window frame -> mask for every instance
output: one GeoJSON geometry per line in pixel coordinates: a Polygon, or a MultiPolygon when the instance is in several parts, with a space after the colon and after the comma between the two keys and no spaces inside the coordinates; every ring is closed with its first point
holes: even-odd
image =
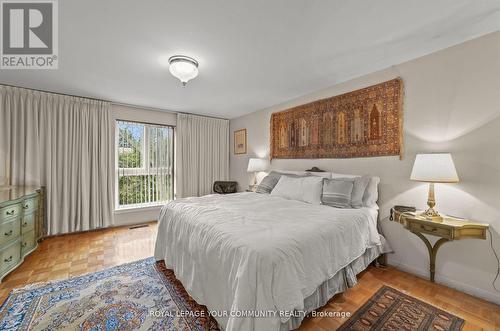
{"type": "Polygon", "coordinates": [[[115,118],[115,174],[114,178],[115,184],[115,211],[124,211],[134,209],[144,209],[162,206],[166,201],[161,201],[149,203],[133,204],[120,206],[119,202],[120,200],[119,184],[120,172],[126,176],[137,175],[148,175],[151,169],[165,169],[165,167],[155,168],[150,167],[149,157],[150,153],[149,138],[150,134],[148,128],[153,127],[167,127],[172,129],[172,149],[171,192],[172,200],[176,199],[176,190],[175,165],[176,147],[175,143],[176,137],[176,125],[154,123],[127,119],[115,118]],[[143,134],[141,163],[141,167],[135,168],[119,168],[119,135],[120,131],[119,122],[126,122],[143,125],[143,134]]]}

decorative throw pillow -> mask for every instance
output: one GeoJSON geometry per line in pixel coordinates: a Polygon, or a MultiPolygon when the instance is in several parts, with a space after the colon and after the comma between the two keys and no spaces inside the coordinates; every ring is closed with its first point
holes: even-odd
{"type": "Polygon", "coordinates": [[[346,178],[335,178],[339,180],[352,181],[353,181],[353,188],[351,196],[351,203],[350,203],[352,208],[359,208],[363,207],[363,197],[365,193],[365,191],[371,179],[371,177],[367,176],[360,176],[362,177],[346,178]]]}
{"type": "MultiPolygon", "coordinates": [[[[267,176],[263,178],[261,182],[257,187],[255,191],[256,193],[267,194],[271,193],[271,192],[274,188],[280,179],[284,174],[280,172],[272,171],[267,175],[267,176]]],[[[285,175],[294,178],[304,177],[308,175],[307,174],[301,175],[287,174],[285,175]]]]}
{"type": "MultiPolygon", "coordinates": [[[[363,207],[367,207],[379,209],[377,203],[378,197],[378,186],[380,182],[380,178],[375,176],[365,176],[370,178],[369,182],[367,186],[363,195],[362,202],[363,207]]],[[[362,176],[356,175],[346,174],[332,173],[332,178],[356,178],[362,176]]]]}
{"type": "Polygon", "coordinates": [[[282,174],[272,171],[265,177],[264,177],[257,187],[255,191],[256,193],[267,194],[271,193],[271,192],[278,182],[282,174]]]}
{"type": "Polygon", "coordinates": [[[279,196],[287,199],[301,201],[317,205],[321,204],[322,186],[323,178],[315,176],[293,177],[289,175],[283,175],[270,194],[274,196],[279,196]]]}
{"type": "Polygon", "coordinates": [[[351,198],[354,186],[354,178],[344,178],[342,179],[324,179],[323,183],[323,187],[322,204],[330,206],[340,208],[351,208],[351,198]]]}

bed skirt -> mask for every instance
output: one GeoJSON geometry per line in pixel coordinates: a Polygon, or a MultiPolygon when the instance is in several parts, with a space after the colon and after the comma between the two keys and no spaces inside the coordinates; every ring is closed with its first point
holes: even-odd
{"type": "MultiPolygon", "coordinates": [[[[349,288],[357,284],[357,275],[368,267],[381,253],[381,247],[373,247],[366,250],[364,254],[342,269],[331,278],[320,285],[311,295],[304,299],[304,310],[308,313],[323,306],[336,294],[344,292],[349,288]]],[[[303,316],[295,316],[297,317],[292,317],[286,322],[281,324],[280,329],[282,331],[297,329],[304,318],[303,316]]]]}

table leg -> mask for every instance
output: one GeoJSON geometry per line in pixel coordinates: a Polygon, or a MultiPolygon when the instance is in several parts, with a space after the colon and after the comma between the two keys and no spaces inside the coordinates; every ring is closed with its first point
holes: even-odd
{"type": "Polygon", "coordinates": [[[429,261],[430,281],[434,283],[435,273],[435,263],[438,250],[442,244],[449,241],[449,240],[445,238],[441,238],[432,246],[428,239],[422,234],[417,232],[412,232],[416,235],[424,242],[428,250],[429,256],[429,261]]]}

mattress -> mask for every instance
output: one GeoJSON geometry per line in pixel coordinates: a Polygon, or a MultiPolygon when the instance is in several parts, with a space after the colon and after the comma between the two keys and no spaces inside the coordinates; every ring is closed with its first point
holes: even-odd
{"type": "MultiPolygon", "coordinates": [[[[324,284],[345,272],[357,261],[367,259],[367,254],[376,255],[380,249],[381,243],[376,224],[377,212],[370,208],[352,209],[341,209],[320,205],[314,205],[264,194],[248,192],[228,195],[213,195],[175,200],[164,206],[161,212],[154,257],[158,260],[164,260],[167,267],[172,269],[187,291],[197,302],[206,306],[224,330],[280,330],[295,328],[305,314],[314,304],[307,304],[307,298],[313,297],[324,284]]],[[[318,304],[325,300],[316,300],[318,304]]]]}

